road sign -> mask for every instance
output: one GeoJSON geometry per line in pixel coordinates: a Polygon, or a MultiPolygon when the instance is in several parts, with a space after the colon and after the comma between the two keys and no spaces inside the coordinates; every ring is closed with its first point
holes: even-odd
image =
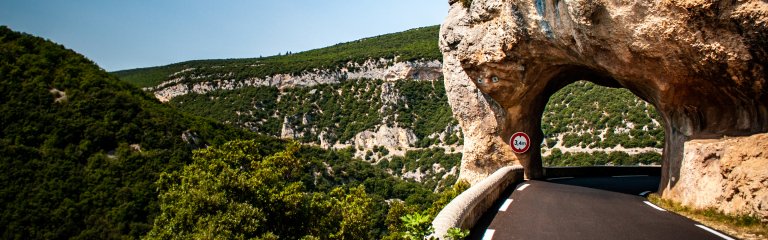
{"type": "Polygon", "coordinates": [[[526,133],[522,132],[518,132],[514,134],[511,136],[509,143],[515,153],[521,154],[526,152],[529,150],[530,146],[530,142],[531,142],[529,137],[526,133]]]}

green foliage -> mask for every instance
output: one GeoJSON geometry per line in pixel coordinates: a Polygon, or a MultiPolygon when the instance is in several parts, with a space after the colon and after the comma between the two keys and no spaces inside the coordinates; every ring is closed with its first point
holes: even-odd
{"type": "MultiPolygon", "coordinates": [[[[109,239],[118,238],[139,238],[151,228],[151,223],[159,211],[155,181],[161,172],[179,169],[191,160],[191,149],[239,138],[257,138],[268,141],[254,134],[212,121],[184,114],[161,104],[151,96],[105,72],[86,58],[55,43],[0,27],[0,135],[0,166],[3,170],[0,176],[0,235],[5,239],[51,239],[74,238],[109,239]],[[187,141],[183,140],[182,135],[188,136],[187,141]]],[[[281,143],[271,138],[265,146],[281,143]]]]}
{"type": "Polygon", "coordinates": [[[605,165],[624,166],[661,164],[661,154],[654,152],[647,152],[631,155],[624,152],[613,152],[607,153],[602,151],[598,151],[591,153],[585,153],[581,152],[575,153],[562,153],[560,149],[557,148],[553,149],[550,155],[543,158],[543,166],[586,166],[605,165]]]}
{"type": "Polygon", "coordinates": [[[422,183],[426,188],[441,190],[448,186],[455,184],[456,178],[449,178],[454,175],[445,175],[453,168],[459,166],[461,159],[461,154],[446,154],[444,148],[435,148],[415,150],[407,150],[404,156],[393,156],[389,159],[383,159],[376,165],[383,170],[390,170],[395,176],[401,176],[405,172],[414,172],[419,171],[425,175],[422,178],[422,183]],[[438,171],[433,170],[434,164],[438,164],[442,169],[438,171]]]}
{"type": "MultiPolygon", "coordinates": [[[[202,238],[230,238],[251,237],[269,239],[303,237],[292,233],[328,238],[379,238],[388,234],[385,222],[390,210],[383,199],[404,199],[409,208],[425,209],[439,196],[418,183],[399,180],[373,165],[354,159],[352,149],[327,151],[320,148],[288,146],[281,140],[261,136],[210,120],[181,113],[140,90],[109,75],[82,56],[47,41],[0,27],[0,131],[0,165],[4,170],[0,177],[0,215],[0,233],[4,239],[136,239],[146,235],[156,225],[151,238],[180,238],[193,235],[202,238]],[[255,189],[266,190],[251,194],[238,194],[255,189]],[[219,146],[197,151],[193,159],[192,149],[219,146]],[[189,230],[173,235],[168,234],[181,229],[189,230]],[[251,139],[224,144],[233,139],[251,139]],[[305,218],[315,221],[305,224],[305,218]],[[204,228],[189,228],[193,224],[204,228]]],[[[268,108],[274,89],[228,100],[232,105],[245,101],[268,108]]]]}
{"type": "Polygon", "coordinates": [[[196,151],[193,162],[180,172],[162,174],[159,183],[161,190],[160,196],[162,213],[155,221],[153,229],[148,235],[148,239],[246,239],[270,236],[286,239],[297,239],[307,236],[336,239],[372,239],[375,220],[375,202],[365,191],[363,185],[349,189],[338,187],[328,193],[307,191],[301,179],[307,163],[295,156],[299,149],[298,144],[289,144],[284,151],[269,155],[254,141],[232,141],[221,146],[196,151]]]}
{"type": "Polygon", "coordinates": [[[460,228],[454,228],[456,227],[448,229],[445,238],[449,240],[462,240],[469,236],[470,231],[468,230],[464,230],[460,228]]]}
{"type": "MultiPolygon", "coordinates": [[[[581,81],[569,85],[552,95],[542,117],[542,129],[546,138],[556,139],[554,137],[562,135],[564,147],[580,146],[594,148],[609,148],[621,145],[628,148],[649,147],[662,148],[664,140],[664,132],[660,116],[653,106],[640,99],[626,89],[617,89],[602,87],[585,81],[581,81]]],[[[556,142],[547,141],[547,146],[554,146],[556,142]]]]}
{"type": "MultiPolygon", "coordinates": [[[[283,122],[299,133],[293,137],[302,142],[320,143],[320,133],[325,132],[324,140],[330,142],[345,142],[350,140],[357,134],[366,130],[371,130],[379,124],[385,123],[413,129],[419,139],[424,139],[416,144],[427,148],[440,139],[427,139],[426,136],[440,132],[449,127],[457,124],[448,105],[443,82],[438,81],[400,80],[393,84],[379,80],[360,79],[344,81],[338,84],[323,84],[310,87],[289,88],[279,92],[275,87],[251,87],[228,91],[222,90],[201,94],[189,94],[173,98],[169,103],[183,111],[209,117],[254,131],[275,136],[279,135],[283,122]],[[397,102],[384,104],[380,97],[385,84],[401,95],[397,102]]],[[[459,142],[459,132],[449,134],[446,140],[450,144],[459,142]]],[[[382,151],[382,156],[388,154],[382,151]]]]}
{"type": "Polygon", "coordinates": [[[229,79],[242,80],[255,77],[262,78],[280,73],[295,74],[316,69],[339,69],[346,66],[348,62],[363,63],[370,59],[393,59],[398,56],[397,61],[407,61],[423,59],[430,60],[441,60],[442,57],[438,47],[438,38],[439,26],[430,26],[406,31],[367,38],[323,48],[292,54],[260,58],[240,59],[200,60],[178,63],[160,67],[126,70],[113,73],[126,81],[141,87],[148,87],[155,86],[166,80],[186,76],[200,76],[194,80],[190,77],[184,78],[191,82],[199,82],[217,79],[229,79]]]}
{"type": "Polygon", "coordinates": [[[438,194],[437,198],[427,205],[418,206],[397,201],[390,202],[390,209],[387,215],[386,222],[389,232],[383,239],[412,239],[426,233],[423,237],[432,233],[431,226],[431,222],[438,213],[452,200],[471,186],[467,182],[461,181],[444,191],[438,194]],[[424,225],[423,221],[430,223],[429,226],[424,225]]]}
{"type": "Polygon", "coordinates": [[[283,119],[274,117],[277,112],[278,89],[274,87],[250,87],[231,91],[226,91],[222,90],[210,92],[205,94],[191,94],[179,96],[172,99],[170,103],[182,111],[215,119],[221,122],[241,127],[253,131],[274,136],[278,136],[283,119]]]}
{"type": "Polygon", "coordinates": [[[422,240],[433,233],[434,229],[431,224],[432,218],[428,214],[424,214],[416,212],[416,213],[411,214],[401,217],[401,219],[403,222],[406,230],[404,234],[405,238],[412,240],[422,240]]]}

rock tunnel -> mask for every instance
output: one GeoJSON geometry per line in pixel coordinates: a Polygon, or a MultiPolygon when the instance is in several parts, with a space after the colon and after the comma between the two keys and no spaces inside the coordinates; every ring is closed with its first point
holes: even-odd
{"type": "Polygon", "coordinates": [[[663,154],[660,194],[674,194],[683,162],[684,145],[687,141],[751,135],[768,132],[768,87],[766,83],[768,56],[768,3],[759,0],[735,1],[697,1],[539,0],[483,0],[465,1],[449,0],[451,7],[440,33],[440,46],[443,53],[446,88],[451,106],[465,133],[465,146],[462,164],[462,178],[472,180],[486,175],[499,167],[517,162],[524,166],[527,178],[535,179],[543,177],[540,146],[535,144],[524,154],[513,154],[506,143],[514,132],[527,132],[533,144],[543,141],[541,125],[542,112],[550,96],[563,87],[578,80],[586,80],[603,86],[625,88],[654,106],[662,117],[666,137],[663,154]]]}

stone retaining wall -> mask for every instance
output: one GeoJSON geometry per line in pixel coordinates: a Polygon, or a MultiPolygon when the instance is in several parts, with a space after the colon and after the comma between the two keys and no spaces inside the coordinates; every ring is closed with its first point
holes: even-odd
{"type": "Polygon", "coordinates": [[[494,203],[498,199],[500,194],[509,186],[523,181],[524,174],[522,166],[509,166],[501,168],[488,177],[475,184],[454,199],[441,210],[432,222],[435,231],[434,235],[442,240],[448,229],[455,227],[465,229],[469,229],[473,227],[480,218],[494,203]]]}

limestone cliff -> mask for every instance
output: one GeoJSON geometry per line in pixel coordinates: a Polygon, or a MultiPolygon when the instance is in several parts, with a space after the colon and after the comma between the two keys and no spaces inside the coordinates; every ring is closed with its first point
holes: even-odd
{"type": "MultiPolygon", "coordinates": [[[[504,165],[519,162],[525,167],[527,177],[542,178],[540,147],[534,144],[526,154],[512,154],[504,144],[514,132],[527,132],[535,143],[542,141],[541,118],[543,109],[552,93],[577,80],[586,80],[605,86],[626,88],[655,107],[662,117],[666,138],[664,149],[661,192],[664,197],[674,198],[673,192],[694,187],[680,182],[685,142],[696,139],[751,135],[768,131],[768,90],[766,83],[768,56],[768,3],[760,0],[733,1],[684,1],[544,0],[474,0],[467,6],[462,1],[450,0],[450,12],[441,28],[440,44],[444,57],[444,71],[452,108],[464,131],[466,148],[461,170],[462,178],[475,179],[504,165]]],[[[764,171],[768,171],[768,166],[757,164],[764,171]]]]}
{"type": "Polygon", "coordinates": [[[182,74],[195,69],[185,69],[172,75],[177,76],[154,87],[144,89],[153,92],[158,99],[165,102],[175,97],[191,93],[202,94],[217,90],[231,90],[253,86],[273,86],[281,89],[302,86],[312,86],[320,84],[334,84],[346,79],[381,79],[389,81],[404,79],[436,80],[443,76],[440,71],[441,64],[438,60],[428,61],[396,62],[392,59],[381,59],[375,60],[371,59],[362,64],[351,62],[347,63],[345,67],[338,70],[322,69],[317,69],[299,74],[277,74],[263,78],[254,77],[243,80],[235,79],[235,73],[221,73],[211,76],[194,75],[190,76],[182,74]],[[202,78],[216,78],[211,81],[196,82],[192,80],[202,78]]]}

